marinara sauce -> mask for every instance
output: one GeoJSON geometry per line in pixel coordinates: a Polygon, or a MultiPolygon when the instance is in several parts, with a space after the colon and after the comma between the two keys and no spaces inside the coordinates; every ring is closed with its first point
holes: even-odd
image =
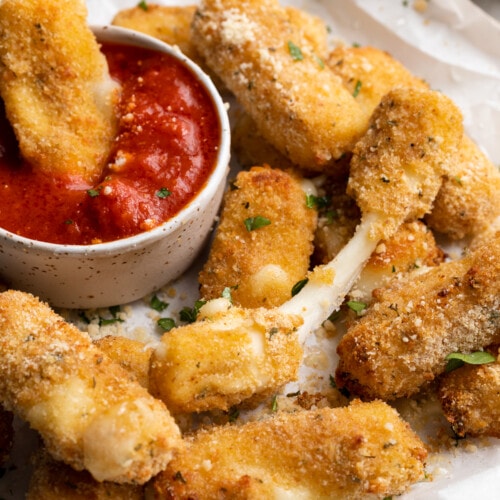
{"type": "Polygon", "coordinates": [[[215,165],[220,135],[220,125],[211,97],[185,66],[170,55],[124,45],[104,44],[102,49],[107,58],[111,75],[122,85],[119,109],[119,133],[99,184],[90,186],[81,179],[69,176],[56,177],[34,171],[20,156],[16,140],[2,106],[0,110],[0,226],[12,232],[32,239],[63,244],[89,244],[110,241],[134,235],[153,228],[172,217],[188,203],[203,186],[215,165]]]}

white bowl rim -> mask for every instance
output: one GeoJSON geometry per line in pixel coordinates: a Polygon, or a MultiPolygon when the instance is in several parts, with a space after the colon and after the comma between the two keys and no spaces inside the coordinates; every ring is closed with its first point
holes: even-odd
{"type": "Polygon", "coordinates": [[[23,245],[37,251],[54,255],[82,256],[82,254],[95,256],[115,254],[131,248],[139,248],[164,236],[165,233],[171,233],[191,219],[191,214],[199,210],[203,199],[207,197],[211,199],[215,194],[221,182],[225,180],[229,168],[230,154],[230,125],[226,106],[210,77],[196,64],[186,56],[177,48],[151,36],[130,29],[109,25],[92,25],[91,28],[98,40],[140,46],[164,52],[174,57],[186,66],[202,84],[209,95],[220,119],[221,139],[213,170],[206,182],[190,201],[170,219],[150,230],[127,237],[107,242],[85,245],[59,244],[37,240],[18,235],[0,227],[0,237],[4,237],[19,245],[23,245]]]}

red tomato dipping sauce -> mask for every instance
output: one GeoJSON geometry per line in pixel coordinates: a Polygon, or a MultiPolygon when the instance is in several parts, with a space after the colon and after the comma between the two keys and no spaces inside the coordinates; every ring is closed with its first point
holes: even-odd
{"type": "Polygon", "coordinates": [[[215,166],[221,134],[221,128],[211,96],[184,65],[168,54],[123,45],[103,44],[102,50],[107,58],[111,74],[122,86],[119,108],[119,131],[107,166],[99,183],[93,186],[74,176],[56,177],[33,171],[29,164],[20,159],[16,140],[2,106],[0,110],[0,226],[18,235],[37,240],[62,244],[85,245],[116,240],[149,230],[168,220],[188,204],[204,185],[215,166]]]}

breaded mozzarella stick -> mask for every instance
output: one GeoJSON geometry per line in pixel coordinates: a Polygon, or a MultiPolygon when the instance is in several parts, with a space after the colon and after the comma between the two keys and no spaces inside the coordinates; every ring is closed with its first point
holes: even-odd
{"type": "Polygon", "coordinates": [[[302,360],[302,350],[295,331],[301,322],[300,318],[281,314],[271,309],[245,309],[233,306],[225,299],[214,299],[203,306],[195,323],[175,328],[163,335],[160,346],[153,353],[150,371],[150,390],[167,404],[173,413],[198,412],[217,408],[226,410],[237,404],[254,396],[260,398],[271,395],[285,384],[297,379],[299,366],[302,360]]]}
{"type": "Polygon", "coordinates": [[[164,467],[182,445],[179,429],[162,402],[155,399],[120,367],[94,346],[88,336],[66,322],[46,305],[31,295],[15,291],[0,293],[0,396],[2,405],[16,413],[40,433],[47,449],[54,458],[65,462],[78,470],[86,469],[99,481],[144,483],[164,467]]]}
{"type": "Polygon", "coordinates": [[[313,249],[312,243],[318,212],[306,205],[306,195],[298,178],[286,172],[264,166],[240,172],[225,195],[220,219],[207,261],[199,275],[201,297],[208,300],[221,297],[224,289],[230,287],[233,304],[243,307],[276,307],[291,298],[293,286],[305,277],[309,268],[309,259],[313,249]]]}
{"type": "Polygon", "coordinates": [[[318,171],[330,170],[340,156],[351,149],[354,143],[364,131],[359,107],[352,95],[343,85],[341,79],[327,68],[315,52],[317,44],[308,36],[309,24],[302,30],[276,0],[204,0],[200,5],[194,17],[192,37],[197,50],[202,54],[208,65],[234,94],[244,109],[253,119],[262,136],[295,164],[306,169],[318,171]]]}
{"type": "Polygon", "coordinates": [[[486,436],[500,438],[500,356],[495,362],[481,365],[466,365],[446,374],[440,379],[438,393],[439,399],[445,415],[447,419],[451,424],[454,431],[459,437],[472,436],[486,436]]]}
{"type": "Polygon", "coordinates": [[[340,359],[336,374],[337,387],[346,388],[353,393],[367,399],[379,398],[385,400],[410,396],[418,392],[421,387],[445,371],[447,355],[454,352],[467,353],[479,350],[500,340],[500,236],[462,259],[444,263],[410,280],[404,280],[381,292],[378,299],[358,322],[352,326],[341,340],[337,349],[340,359]]]}
{"type": "Polygon", "coordinates": [[[36,169],[51,174],[62,174],[79,176],[90,182],[98,178],[106,161],[116,132],[115,101],[117,97],[117,87],[109,75],[107,62],[86,22],[87,13],[84,1],[77,0],[4,0],[0,5],[0,94],[5,103],[6,113],[17,137],[22,156],[36,169]]]}
{"type": "Polygon", "coordinates": [[[425,446],[393,408],[382,402],[364,403],[357,401],[347,407],[290,413],[281,412],[271,418],[240,425],[231,425],[202,431],[188,438],[185,451],[172,461],[153,481],[154,499],[174,498],[178,499],[199,498],[277,499],[290,498],[318,500],[335,499],[385,498],[402,493],[424,477],[425,446]]]}
{"type": "Polygon", "coordinates": [[[348,192],[356,201],[362,213],[361,223],[357,227],[354,235],[331,262],[322,266],[318,266],[309,274],[309,281],[301,292],[278,308],[282,312],[302,315],[304,321],[299,330],[299,336],[302,342],[309,333],[317,329],[341,304],[369,258],[381,240],[390,238],[404,222],[418,219],[429,212],[450,163],[454,161],[463,133],[461,113],[451,100],[438,92],[402,87],[391,91],[384,97],[372,116],[369,130],[356,144],[350,166],[348,192]]]}

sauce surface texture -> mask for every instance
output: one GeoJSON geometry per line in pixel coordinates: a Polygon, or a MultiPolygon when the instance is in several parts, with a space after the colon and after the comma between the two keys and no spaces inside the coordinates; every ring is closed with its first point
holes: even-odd
{"type": "Polygon", "coordinates": [[[203,186],[215,166],[220,134],[220,126],[211,97],[185,66],[170,55],[127,46],[104,44],[102,49],[107,57],[111,74],[122,86],[120,103],[118,111],[120,119],[119,133],[99,185],[90,186],[79,178],[68,176],[55,177],[34,172],[28,164],[20,159],[16,141],[2,107],[0,111],[0,226],[16,234],[41,241],[75,245],[97,243],[116,240],[149,230],[174,216],[190,201],[203,186]]]}

